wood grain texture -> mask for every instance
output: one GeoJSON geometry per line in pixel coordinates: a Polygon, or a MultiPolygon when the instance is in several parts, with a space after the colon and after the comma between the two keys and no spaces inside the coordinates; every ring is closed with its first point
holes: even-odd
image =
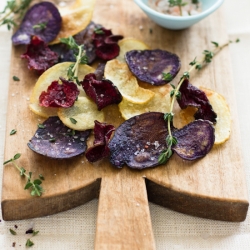
{"type": "MultiPolygon", "coordinates": [[[[28,149],[27,143],[33,135],[42,119],[31,112],[28,107],[30,94],[37,78],[35,74],[26,70],[26,62],[19,59],[25,48],[13,46],[9,91],[8,115],[6,129],[5,159],[11,158],[18,152],[23,155],[17,162],[35,176],[42,174],[45,178],[43,185],[45,192],[40,198],[32,198],[28,192],[24,190],[25,180],[21,178],[17,170],[10,164],[4,166],[2,201],[3,220],[16,220],[48,215],[69,209],[85,203],[94,198],[99,197],[99,203],[95,249],[155,249],[148,204],[148,200],[180,212],[211,219],[231,221],[241,221],[245,219],[249,203],[240,148],[241,146],[237,116],[237,111],[231,74],[231,65],[227,47],[216,56],[211,64],[200,72],[191,76],[191,82],[195,85],[213,89],[225,97],[229,105],[232,115],[232,133],[229,141],[222,145],[213,148],[209,155],[202,159],[194,162],[185,162],[174,155],[167,164],[156,168],[142,171],[132,171],[125,167],[121,170],[115,169],[106,159],[94,164],[90,164],[83,155],[70,160],[52,160],[36,154],[28,149]],[[14,74],[22,80],[18,83],[11,79],[14,74]],[[9,132],[15,128],[18,133],[10,137],[9,132]]],[[[178,54],[182,62],[182,67],[180,74],[188,68],[188,64],[205,49],[212,48],[210,41],[226,42],[228,38],[223,20],[223,11],[219,10],[211,16],[190,28],[182,31],[172,31],[161,28],[148,19],[131,0],[122,1],[110,0],[97,0],[93,20],[112,30],[114,34],[121,34],[125,37],[135,37],[142,40],[152,48],[164,49],[178,54]]],[[[123,121],[116,105],[106,108],[106,121],[117,126],[123,121]]],[[[93,137],[87,143],[91,146],[93,137]]],[[[174,80],[175,85],[179,77],[174,80]]]]}

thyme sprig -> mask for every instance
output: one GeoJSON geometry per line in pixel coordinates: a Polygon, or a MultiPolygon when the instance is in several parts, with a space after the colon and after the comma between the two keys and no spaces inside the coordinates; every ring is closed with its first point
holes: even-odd
{"type": "Polygon", "coordinates": [[[67,76],[69,80],[76,81],[77,84],[79,84],[78,76],[77,78],[78,72],[79,64],[86,64],[88,63],[88,59],[86,55],[86,52],[83,45],[79,45],[77,44],[72,36],[69,37],[60,39],[60,41],[68,46],[73,52],[76,59],[76,62],[70,65],[69,70],[68,68],[67,76]]]}
{"type": "Polygon", "coordinates": [[[14,157],[4,162],[3,165],[7,165],[6,164],[11,162],[20,173],[20,176],[28,178],[24,188],[25,190],[29,189],[32,191],[30,192],[32,196],[41,196],[44,191],[41,185],[42,184],[42,180],[44,180],[44,177],[40,178],[42,177],[39,175],[39,179],[35,179],[33,182],[31,179],[32,175],[32,171],[27,174],[25,169],[23,167],[19,167],[16,162],[16,160],[20,158],[22,154],[18,153],[14,155],[14,157]]]}
{"type": "MultiPolygon", "coordinates": [[[[159,164],[163,164],[167,162],[167,161],[172,155],[172,147],[178,143],[177,139],[172,135],[171,126],[174,116],[173,110],[176,99],[180,98],[181,94],[179,90],[181,86],[184,81],[185,80],[190,78],[190,74],[194,69],[198,70],[202,69],[204,65],[211,63],[212,60],[215,55],[224,48],[228,46],[229,44],[233,42],[234,41],[230,41],[220,46],[219,43],[212,41],[211,43],[216,47],[212,50],[204,50],[203,52],[203,56],[200,60],[196,60],[196,56],[193,61],[188,64],[192,67],[190,67],[189,70],[184,72],[179,81],[176,87],[172,84],[171,85],[173,89],[170,93],[171,99],[172,97],[169,113],[164,114],[164,119],[167,123],[168,135],[166,139],[166,141],[167,149],[161,152],[161,153],[158,159],[159,164]]],[[[237,39],[236,39],[235,43],[237,43],[241,40],[237,39]]]]}
{"type": "Polygon", "coordinates": [[[2,12],[0,12],[0,26],[5,25],[7,25],[8,30],[12,29],[13,27],[17,25],[17,23],[16,22],[21,20],[23,17],[29,6],[32,1],[33,0],[19,0],[21,1],[15,0],[11,0],[7,1],[7,4],[2,12]]]}

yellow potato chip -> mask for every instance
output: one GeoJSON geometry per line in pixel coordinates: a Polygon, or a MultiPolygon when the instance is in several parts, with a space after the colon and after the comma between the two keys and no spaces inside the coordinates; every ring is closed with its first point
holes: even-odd
{"type": "Polygon", "coordinates": [[[128,119],[132,117],[146,112],[150,112],[155,111],[164,113],[169,112],[170,108],[171,97],[170,96],[171,87],[168,85],[163,85],[165,86],[161,86],[152,88],[150,89],[155,92],[154,96],[148,103],[144,104],[134,104],[125,99],[123,99],[121,103],[118,106],[123,118],[127,120],[128,119]]]}
{"type": "Polygon", "coordinates": [[[119,41],[118,44],[120,48],[120,51],[118,57],[116,59],[122,62],[125,62],[124,56],[126,52],[133,50],[143,50],[150,49],[145,43],[137,39],[130,37],[126,38],[125,38],[119,41]]]}
{"type": "Polygon", "coordinates": [[[121,62],[115,59],[114,60],[108,61],[105,67],[105,73],[104,71],[105,78],[113,82],[113,83],[119,90],[124,99],[125,99],[135,104],[144,104],[148,102],[154,97],[155,93],[152,91],[140,87],[136,78],[130,71],[126,63],[121,62]]]}
{"type": "Polygon", "coordinates": [[[231,114],[227,103],[224,97],[217,93],[209,89],[203,88],[205,87],[200,87],[200,89],[204,91],[208,98],[211,105],[212,105],[213,109],[217,114],[217,121],[215,125],[215,144],[221,144],[225,142],[225,141],[229,139],[231,131],[231,114]]]}
{"type": "Polygon", "coordinates": [[[60,31],[56,38],[51,42],[50,43],[50,44],[54,44],[59,43],[61,38],[66,38],[70,36],[72,36],[85,29],[92,19],[95,2],[95,0],[76,0],[75,3],[70,6],[67,5],[64,7],[59,8],[59,11],[62,17],[62,26],[60,31]]]}
{"type": "MultiPolygon", "coordinates": [[[[63,62],[65,63],[61,63],[57,64],[50,68],[41,75],[35,85],[32,92],[30,99],[30,108],[34,113],[43,117],[46,118],[57,115],[57,108],[48,108],[40,106],[39,102],[39,98],[40,94],[44,91],[47,91],[48,86],[54,81],[59,79],[59,77],[62,77],[67,78],[67,70],[72,63],[70,62],[63,62]]],[[[82,80],[86,74],[92,73],[96,70],[91,67],[87,65],[79,65],[78,72],[78,77],[81,81],[82,80]]],[[[80,88],[79,86],[80,94],[79,96],[86,96],[84,91],[81,86],[80,88]]]]}
{"type": "MultiPolygon", "coordinates": [[[[224,143],[225,141],[229,139],[231,131],[231,116],[229,108],[227,103],[226,102],[225,98],[216,92],[206,88],[202,87],[199,88],[203,91],[204,91],[208,98],[211,105],[212,105],[213,109],[217,114],[217,121],[215,125],[215,143],[216,145],[224,143]]],[[[197,109],[196,109],[192,107],[188,107],[187,109],[181,110],[179,114],[176,114],[174,119],[178,120],[178,127],[182,127],[195,120],[193,116],[197,109]]]]}
{"type": "Polygon", "coordinates": [[[104,122],[104,112],[102,111],[98,111],[97,106],[95,103],[86,97],[79,97],[78,99],[72,107],[68,108],[59,108],[58,111],[58,116],[63,123],[68,127],[75,130],[82,131],[94,128],[94,121],[97,120],[100,122],[104,122]]]}

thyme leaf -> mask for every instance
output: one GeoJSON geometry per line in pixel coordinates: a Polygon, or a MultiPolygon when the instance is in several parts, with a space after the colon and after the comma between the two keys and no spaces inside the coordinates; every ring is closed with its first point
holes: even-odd
{"type": "Polygon", "coordinates": [[[26,183],[24,188],[25,190],[30,189],[30,192],[32,196],[41,196],[44,191],[41,185],[42,183],[41,177],[40,179],[36,179],[33,181],[31,181],[32,173],[33,172],[28,172],[30,173],[26,174],[26,170],[22,167],[19,167],[16,162],[16,160],[20,158],[22,154],[18,153],[14,155],[14,157],[4,162],[3,165],[5,165],[8,163],[12,162],[12,163],[17,170],[19,171],[21,177],[22,176],[23,176],[27,178],[27,183],[26,183]]]}
{"type": "Polygon", "coordinates": [[[69,80],[76,81],[77,84],[79,84],[79,81],[77,76],[78,74],[78,70],[79,64],[87,64],[88,62],[88,57],[86,56],[86,52],[83,45],[79,45],[77,44],[72,36],[71,36],[67,38],[61,38],[60,41],[68,46],[73,52],[76,59],[76,62],[70,65],[67,72],[67,76],[69,80]]]}
{"type": "Polygon", "coordinates": [[[0,13],[0,26],[5,25],[6,25],[9,31],[11,29],[15,26],[17,26],[17,21],[20,21],[23,17],[29,6],[32,1],[33,0],[19,0],[21,1],[15,0],[9,0],[6,5],[3,11],[1,12],[0,13]]]}

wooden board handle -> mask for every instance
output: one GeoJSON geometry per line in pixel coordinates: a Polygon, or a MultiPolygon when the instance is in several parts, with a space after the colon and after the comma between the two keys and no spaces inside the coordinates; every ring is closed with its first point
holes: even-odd
{"type": "Polygon", "coordinates": [[[155,249],[155,245],[152,228],[145,183],[145,179],[138,174],[136,179],[132,171],[125,168],[112,176],[106,176],[102,178],[99,201],[95,247],[96,250],[129,249],[139,249],[150,250],[155,249]]]}

